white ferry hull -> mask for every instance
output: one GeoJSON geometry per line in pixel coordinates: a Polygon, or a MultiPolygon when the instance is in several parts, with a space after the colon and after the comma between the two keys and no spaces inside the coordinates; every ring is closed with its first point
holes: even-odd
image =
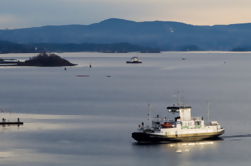
{"type": "Polygon", "coordinates": [[[189,134],[171,135],[157,135],[159,134],[150,133],[136,132],[132,133],[132,138],[139,142],[153,142],[170,141],[197,141],[209,139],[213,139],[218,137],[224,133],[224,130],[222,130],[217,132],[199,133],[189,134]]]}

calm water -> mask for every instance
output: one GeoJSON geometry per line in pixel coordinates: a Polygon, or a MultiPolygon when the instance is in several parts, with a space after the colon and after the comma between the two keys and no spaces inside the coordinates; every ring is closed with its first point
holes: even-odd
{"type": "MultiPolygon", "coordinates": [[[[0,87],[0,105],[4,112],[0,114],[0,119],[5,118],[10,121],[14,121],[18,118],[25,122],[23,126],[8,126],[0,128],[0,159],[1,165],[18,165],[23,166],[46,165],[63,165],[113,166],[144,165],[148,166],[157,165],[187,165],[191,166],[212,165],[250,165],[251,144],[251,73],[251,53],[221,53],[217,52],[201,53],[179,53],[166,52],[159,54],[142,54],[138,53],[118,54],[90,53],[62,53],[58,54],[73,63],[80,64],[76,67],[67,67],[66,71],[61,67],[0,67],[1,80],[0,87]],[[147,123],[147,104],[151,103],[153,117],[158,114],[170,118],[174,115],[167,114],[166,106],[176,103],[178,98],[174,98],[178,91],[182,92],[181,102],[193,107],[192,116],[206,116],[207,112],[206,101],[210,102],[210,119],[218,121],[227,130],[221,140],[186,143],[177,143],[150,145],[138,144],[131,138],[131,134],[141,122],[147,123]],[[142,59],[144,64],[126,64],[125,62],[135,55],[142,59]],[[76,75],[88,75],[91,77],[76,77],[76,75]],[[91,62],[92,68],[88,67],[91,62]]],[[[22,61],[36,54],[0,54],[1,58],[18,58],[22,61]]]]}

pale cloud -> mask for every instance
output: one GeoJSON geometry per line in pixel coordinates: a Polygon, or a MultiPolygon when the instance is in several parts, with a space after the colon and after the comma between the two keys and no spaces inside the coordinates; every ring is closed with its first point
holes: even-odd
{"type": "Polygon", "coordinates": [[[0,15],[0,24],[7,24],[13,22],[15,19],[15,17],[8,15],[0,15]]]}
{"type": "Polygon", "coordinates": [[[29,19],[27,18],[25,19],[21,17],[21,18],[17,16],[9,15],[8,15],[2,14],[4,15],[0,15],[0,29],[7,29],[22,28],[27,27],[27,23],[29,23],[29,19]]]}

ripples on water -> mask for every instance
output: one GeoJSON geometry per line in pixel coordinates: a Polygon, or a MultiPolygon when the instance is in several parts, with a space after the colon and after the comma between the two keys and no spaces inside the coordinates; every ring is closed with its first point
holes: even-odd
{"type": "MultiPolygon", "coordinates": [[[[251,151],[249,147],[250,137],[250,111],[251,91],[250,58],[247,53],[219,53],[177,53],[143,54],[136,53],[122,54],[80,53],[63,53],[59,55],[74,63],[80,64],[76,67],[68,67],[66,71],[61,67],[4,67],[0,68],[1,79],[0,106],[6,111],[0,114],[0,118],[5,118],[10,121],[14,121],[18,118],[25,122],[23,126],[5,126],[0,128],[0,155],[1,165],[89,165],[93,166],[108,165],[120,166],[137,165],[232,165],[236,164],[249,165],[250,159],[249,155],[251,151]],[[138,144],[131,138],[131,134],[143,120],[147,124],[147,104],[151,103],[153,117],[157,114],[171,118],[165,108],[178,101],[172,97],[179,91],[184,91],[184,96],[180,99],[193,107],[192,115],[206,117],[206,101],[210,101],[210,119],[218,121],[227,130],[220,140],[211,140],[196,142],[149,144],[138,144]],[[143,64],[138,65],[126,64],[125,61],[136,55],[143,60],[143,64]],[[76,77],[76,75],[89,75],[89,77],[76,77]],[[92,68],[87,67],[92,63],[92,68]]],[[[22,60],[27,59],[34,54],[1,54],[1,57],[17,58],[22,60]]]]}

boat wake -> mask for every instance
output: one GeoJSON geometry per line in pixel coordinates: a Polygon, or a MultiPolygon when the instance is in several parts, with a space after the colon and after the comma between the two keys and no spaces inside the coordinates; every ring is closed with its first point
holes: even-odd
{"type": "Polygon", "coordinates": [[[240,138],[251,137],[251,134],[246,134],[244,135],[238,135],[226,136],[222,136],[223,139],[228,138],[240,138]]]}

